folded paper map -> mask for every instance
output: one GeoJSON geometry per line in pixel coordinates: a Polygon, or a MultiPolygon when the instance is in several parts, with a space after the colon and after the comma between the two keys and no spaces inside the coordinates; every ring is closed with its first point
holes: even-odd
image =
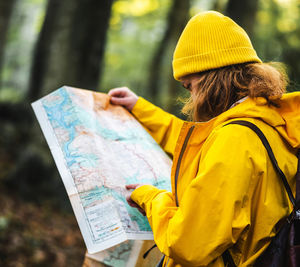
{"type": "Polygon", "coordinates": [[[125,189],[125,185],[137,183],[144,184],[152,184],[162,189],[170,190],[171,160],[154,140],[132,115],[122,107],[109,104],[109,95],[65,86],[31,104],[33,108],[53,156],[69,197],[83,237],[89,253],[95,253],[113,246],[127,240],[146,240],[153,239],[153,235],[146,217],[139,213],[137,209],[130,207],[124,197],[130,193],[125,189]]]}

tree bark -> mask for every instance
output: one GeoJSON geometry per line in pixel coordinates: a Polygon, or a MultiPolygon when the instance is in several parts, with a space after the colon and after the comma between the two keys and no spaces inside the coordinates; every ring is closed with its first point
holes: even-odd
{"type": "Polygon", "coordinates": [[[96,89],[99,82],[102,62],[106,40],[106,34],[109,24],[110,13],[113,0],[79,0],[75,1],[71,0],[49,0],[45,20],[35,48],[28,91],[28,99],[31,101],[63,85],[68,85],[83,88],[96,89]]]}
{"type": "Polygon", "coordinates": [[[174,0],[171,8],[168,15],[166,29],[162,39],[157,48],[154,55],[150,65],[149,71],[148,88],[150,95],[154,101],[154,102],[158,102],[158,92],[162,71],[163,60],[169,47],[177,41],[181,33],[184,28],[189,17],[190,1],[188,0],[183,1],[181,0],[174,0]]]}
{"type": "MultiPolygon", "coordinates": [[[[14,6],[16,1],[14,0],[0,0],[0,74],[2,69],[3,63],[3,59],[5,48],[7,36],[7,33],[9,28],[9,24],[12,12],[14,6]]],[[[0,76],[0,84],[1,82],[1,74],[0,76]]]]}
{"type": "Polygon", "coordinates": [[[228,16],[241,26],[248,34],[251,39],[253,36],[253,31],[255,23],[255,19],[258,7],[258,0],[229,0],[227,4],[226,10],[225,12],[227,16],[228,16]]]}

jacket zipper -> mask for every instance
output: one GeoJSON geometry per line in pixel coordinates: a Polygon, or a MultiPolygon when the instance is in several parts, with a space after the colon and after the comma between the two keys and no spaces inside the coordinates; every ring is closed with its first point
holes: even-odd
{"type": "Polygon", "coordinates": [[[178,207],[179,205],[177,193],[177,185],[179,173],[181,161],[182,161],[183,155],[187,146],[188,141],[195,127],[195,125],[193,125],[189,130],[186,136],[181,150],[180,153],[177,164],[175,174],[175,194],[176,206],[178,207]]]}

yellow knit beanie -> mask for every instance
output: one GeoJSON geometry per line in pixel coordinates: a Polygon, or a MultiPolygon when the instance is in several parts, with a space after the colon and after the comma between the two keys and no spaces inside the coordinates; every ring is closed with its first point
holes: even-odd
{"type": "Polygon", "coordinates": [[[175,79],[178,80],[182,77],[191,74],[235,64],[250,62],[262,62],[258,57],[246,32],[238,25],[234,21],[218,12],[214,11],[207,11],[196,15],[190,19],[180,37],[174,52],[173,59],[173,74],[175,79]]]}

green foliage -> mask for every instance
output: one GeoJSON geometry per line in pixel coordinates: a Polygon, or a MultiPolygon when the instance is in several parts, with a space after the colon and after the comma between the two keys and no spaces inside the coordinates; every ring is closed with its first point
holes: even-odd
{"type": "MultiPolygon", "coordinates": [[[[123,86],[128,86],[138,94],[143,96],[150,100],[153,100],[151,95],[147,90],[147,85],[151,61],[156,49],[160,42],[166,29],[166,18],[171,7],[172,1],[168,0],[159,1],[155,0],[140,1],[136,0],[120,0],[115,2],[112,15],[105,58],[105,68],[99,90],[106,92],[111,88],[123,86]]],[[[177,100],[177,95],[171,95],[168,91],[169,82],[172,77],[172,70],[171,66],[172,58],[172,54],[176,44],[175,43],[167,47],[167,52],[163,59],[162,75],[159,88],[160,96],[160,102],[155,104],[161,105],[170,110],[174,111],[173,107],[177,100]]],[[[203,1],[195,0],[191,9],[191,15],[208,8],[211,1],[203,1]]],[[[183,91],[178,82],[176,91],[183,91]]]]}
{"type": "Polygon", "coordinates": [[[266,62],[273,61],[277,61],[282,62],[286,65],[291,82],[290,86],[288,88],[289,91],[299,90],[300,76],[300,61],[295,59],[300,58],[300,3],[296,0],[271,0],[263,1],[261,0],[258,12],[253,43],[261,59],[266,62]]]}
{"type": "MultiPolygon", "coordinates": [[[[113,10],[108,37],[108,42],[105,57],[105,68],[99,90],[107,92],[110,88],[121,86],[128,86],[138,93],[149,98],[146,86],[151,58],[163,35],[166,25],[166,17],[172,2],[171,0],[116,0],[113,6],[113,10]]],[[[286,64],[293,84],[292,90],[299,87],[294,84],[300,83],[300,63],[296,59],[300,54],[300,23],[299,0],[260,0],[256,21],[255,33],[253,40],[254,45],[260,57],[265,61],[281,61],[286,64]]],[[[44,19],[46,0],[24,0],[19,1],[14,11],[8,38],[8,43],[5,55],[5,63],[2,75],[2,84],[0,92],[0,100],[16,101],[21,99],[26,92],[34,43],[41,28],[44,19]]],[[[169,97],[166,89],[170,72],[170,61],[174,47],[170,47],[164,63],[162,87],[162,98],[166,99],[169,97]]],[[[214,2],[206,0],[193,0],[191,8],[191,15],[206,9],[210,9],[214,2]]],[[[219,6],[226,7],[226,0],[219,0],[219,6]]],[[[163,104],[168,100],[162,100],[163,104]]]]}
{"type": "Polygon", "coordinates": [[[150,60],[156,46],[160,40],[164,32],[166,15],[170,5],[170,0],[164,0],[160,1],[156,0],[139,1],[135,0],[130,0],[126,1],[116,1],[113,6],[113,12],[110,25],[110,30],[108,36],[108,42],[105,57],[105,70],[103,74],[100,90],[105,92],[114,87],[127,86],[131,88],[140,95],[147,96],[147,92],[145,91],[150,60]]]}

